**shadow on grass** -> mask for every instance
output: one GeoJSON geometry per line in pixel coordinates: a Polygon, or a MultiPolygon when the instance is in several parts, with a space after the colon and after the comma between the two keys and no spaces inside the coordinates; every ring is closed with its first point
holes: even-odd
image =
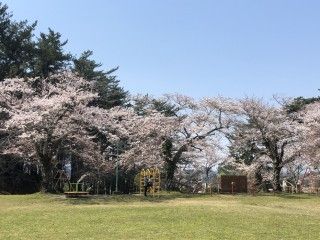
{"type": "Polygon", "coordinates": [[[262,197],[277,197],[285,199],[290,199],[295,200],[302,199],[311,199],[317,196],[318,195],[313,194],[301,193],[297,194],[285,193],[279,192],[281,193],[260,193],[255,195],[255,196],[262,197]]]}
{"type": "Polygon", "coordinates": [[[163,193],[157,197],[157,195],[153,196],[150,195],[146,197],[138,194],[118,195],[90,195],[86,197],[80,198],[66,198],[62,195],[55,199],[66,204],[77,205],[97,205],[121,203],[137,203],[141,202],[148,203],[159,203],[170,200],[179,199],[202,199],[214,197],[222,198],[227,201],[236,198],[240,198],[253,197],[251,198],[260,197],[277,197],[290,200],[300,200],[311,199],[315,197],[315,195],[303,194],[288,194],[284,193],[270,194],[266,193],[258,194],[253,196],[249,194],[237,194],[233,195],[229,194],[215,194],[211,195],[197,194],[187,194],[176,192],[169,193],[163,193]]]}
{"type": "Polygon", "coordinates": [[[185,198],[183,199],[192,198],[196,198],[203,197],[203,195],[184,194],[176,192],[171,192],[173,193],[165,193],[158,196],[157,195],[153,196],[150,195],[146,197],[143,196],[138,194],[118,195],[90,195],[86,197],[78,198],[68,198],[62,197],[58,200],[65,202],[64,203],[75,205],[96,205],[112,203],[128,203],[147,202],[151,202],[158,203],[179,198],[185,198]]]}
{"type": "Polygon", "coordinates": [[[316,196],[317,195],[303,194],[277,194],[279,195],[275,195],[281,198],[288,199],[296,199],[294,200],[303,199],[310,199],[316,196]]]}

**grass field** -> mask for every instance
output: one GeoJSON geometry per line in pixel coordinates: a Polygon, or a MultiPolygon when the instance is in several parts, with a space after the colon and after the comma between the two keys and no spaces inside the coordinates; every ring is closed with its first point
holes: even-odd
{"type": "Polygon", "coordinates": [[[232,196],[228,195],[196,196],[173,194],[164,195],[159,198],[145,198],[138,196],[120,196],[83,199],[66,199],[62,196],[54,195],[33,194],[33,195],[8,196],[0,195],[0,239],[92,239],[247,239],[320,239],[320,197],[305,195],[252,196],[242,195],[232,196]]]}

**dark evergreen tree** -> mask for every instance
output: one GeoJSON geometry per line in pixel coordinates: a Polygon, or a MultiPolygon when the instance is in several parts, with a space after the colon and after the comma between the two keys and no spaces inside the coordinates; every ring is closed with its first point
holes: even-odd
{"type": "Polygon", "coordinates": [[[17,22],[12,20],[12,14],[8,12],[8,7],[0,2],[0,82],[5,78],[17,77],[21,77],[28,76],[32,70],[31,61],[29,60],[33,59],[35,52],[35,44],[33,40],[33,32],[36,26],[36,22],[29,25],[27,21],[23,21],[17,22]]]}
{"type": "Polygon", "coordinates": [[[56,32],[49,28],[48,34],[41,33],[36,44],[36,56],[34,60],[34,67],[33,72],[34,76],[39,76],[44,78],[48,77],[50,73],[53,73],[66,68],[70,62],[72,58],[71,54],[65,53],[63,47],[67,44],[68,40],[62,42],[60,33],[56,32]]]}
{"type": "Polygon", "coordinates": [[[79,58],[73,60],[74,64],[73,70],[81,76],[89,81],[96,81],[96,90],[99,94],[99,98],[92,103],[93,105],[98,106],[102,108],[107,109],[117,106],[121,106],[126,104],[128,95],[128,92],[119,86],[119,81],[115,75],[113,75],[118,69],[118,67],[112,69],[106,72],[98,69],[103,65],[89,58],[93,55],[93,51],[84,51],[79,58]]]}
{"type": "Polygon", "coordinates": [[[177,112],[179,111],[179,108],[165,99],[156,99],[149,96],[147,95],[143,95],[145,96],[137,96],[139,97],[133,99],[133,101],[132,105],[137,113],[137,114],[142,115],[146,115],[149,110],[154,110],[161,113],[165,116],[170,117],[177,116],[177,112]]]}
{"type": "Polygon", "coordinates": [[[286,108],[286,109],[289,114],[292,113],[297,112],[301,110],[307,105],[315,102],[319,102],[320,100],[320,96],[316,97],[312,97],[310,98],[298,97],[294,99],[294,100],[284,107],[286,108]]]}

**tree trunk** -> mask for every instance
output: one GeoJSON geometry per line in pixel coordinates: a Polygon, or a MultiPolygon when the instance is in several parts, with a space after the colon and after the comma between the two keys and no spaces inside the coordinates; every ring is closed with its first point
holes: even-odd
{"type": "Polygon", "coordinates": [[[281,192],[282,190],[280,180],[280,176],[282,168],[280,165],[281,164],[274,164],[273,173],[273,178],[274,190],[277,192],[281,192]]]}
{"type": "Polygon", "coordinates": [[[53,165],[51,159],[45,158],[43,159],[41,159],[42,167],[43,165],[42,172],[42,179],[41,190],[44,192],[48,192],[53,193],[55,192],[54,185],[54,173],[53,165]]]}
{"type": "Polygon", "coordinates": [[[187,146],[185,145],[179,148],[179,149],[172,158],[166,157],[165,162],[166,160],[166,189],[169,190],[174,190],[174,175],[177,168],[177,164],[180,162],[183,151],[184,153],[187,149],[187,146]]]}
{"type": "Polygon", "coordinates": [[[176,170],[177,166],[176,165],[178,164],[172,161],[167,161],[165,165],[166,175],[166,190],[170,190],[169,191],[174,189],[174,174],[176,170]]]}

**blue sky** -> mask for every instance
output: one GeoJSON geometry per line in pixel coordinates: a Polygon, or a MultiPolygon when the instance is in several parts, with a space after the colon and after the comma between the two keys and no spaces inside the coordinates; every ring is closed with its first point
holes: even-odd
{"type": "Polygon", "coordinates": [[[83,51],[89,49],[94,51],[94,58],[103,64],[106,69],[120,65],[118,75],[123,87],[133,93],[149,93],[156,96],[166,93],[180,93],[197,97],[221,95],[230,97],[259,96],[270,98],[275,94],[286,96],[317,96],[320,83],[320,1],[272,0],[261,1],[251,0],[225,1],[203,0],[107,0],[57,0],[53,1],[33,0],[4,0],[17,19],[38,20],[38,31],[47,31],[48,26],[59,32],[69,41],[67,50],[78,55],[83,51]]]}

